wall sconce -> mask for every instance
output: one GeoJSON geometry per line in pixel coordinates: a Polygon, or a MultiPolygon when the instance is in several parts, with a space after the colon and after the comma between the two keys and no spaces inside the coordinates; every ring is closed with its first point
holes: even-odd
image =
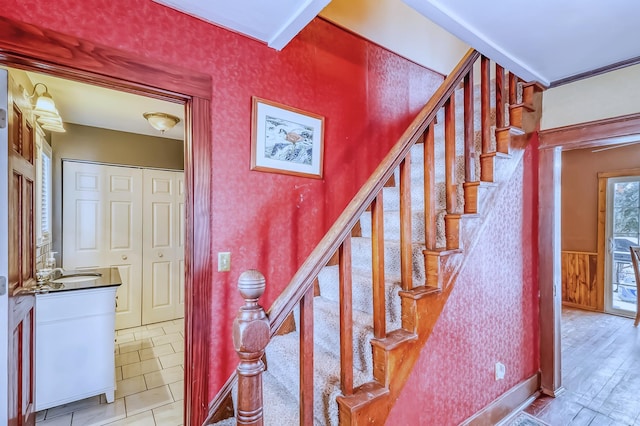
{"type": "Polygon", "coordinates": [[[43,83],[36,83],[31,94],[32,95],[26,95],[32,100],[37,94],[37,97],[33,111],[36,116],[38,116],[37,120],[42,128],[54,132],[66,132],[63,126],[63,123],[52,97],[49,93],[47,86],[43,83]],[[38,85],[44,87],[44,92],[38,96],[37,92],[38,85]]]}
{"type": "Polygon", "coordinates": [[[158,130],[162,133],[175,127],[181,120],[177,117],[170,114],[159,112],[148,112],[143,114],[143,116],[149,123],[154,129],[158,130]]]}

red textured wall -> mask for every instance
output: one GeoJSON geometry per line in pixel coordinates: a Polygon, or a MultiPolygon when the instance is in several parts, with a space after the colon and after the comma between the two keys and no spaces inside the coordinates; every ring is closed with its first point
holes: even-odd
{"type": "Polygon", "coordinates": [[[319,19],[315,20],[280,53],[260,43],[216,27],[147,0],[1,0],[0,14],[164,62],[210,74],[213,81],[212,106],[212,178],[214,191],[211,219],[214,225],[212,256],[219,251],[230,251],[232,255],[232,272],[216,273],[213,282],[213,322],[211,326],[211,351],[210,398],[214,395],[238,363],[229,338],[232,320],[241,302],[235,287],[239,273],[250,268],[257,268],[266,275],[268,288],[262,305],[268,306],[286,285],[296,270],[439,84],[442,77],[319,19]],[[319,180],[249,171],[251,99],[254,95],[326,116],[324,180],[319,180]]]}
{"type": "Polygon", "coordinates": [[[523,160],[494,207],[494,211],[482,233],[479,241],[468,257],[445,307],[411,375],[387,421],[387,425],[457,425],[486,406],[509,389],[535,374],[539,368],[537,245],[537,143],[535,140],[527,149],[523,160]],[[495,364],[498,360],[506,366],[505,380],[494,381],[495,364]]]}

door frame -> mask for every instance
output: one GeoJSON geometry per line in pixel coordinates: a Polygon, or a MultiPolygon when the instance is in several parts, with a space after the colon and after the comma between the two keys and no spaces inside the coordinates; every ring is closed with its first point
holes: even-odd
{"type": "Polygon", "coordinates": [[[185,123],[184,164],[186,193],[185,206],[185,373],[184,417],[185,424],[203,424],[208,404],[209,337],[211,312],[210,301],[211,297],[212,263],[210,252],[212,235],[211,218],[211,124],[210,105],[212,89],[211,76],[138,56],[130,52],[96,44],[86,40],[0,16],[0,65],[32,71],[185,105],[185,123]]]}
{"type": "MultiPolygon", "coordinates": [[[[538,187],[538,207],[539,213],[538,230],[539,236],[538,243],[539,263],[538,267],[540,299],[539,303],[540,327],[540,355],[541,389],[544,394],[555,397],[563,392],[561,369],[561,316],[562,312],[561,289],[561,210],[560,188],[561,166],[561,151],[566,150],[600,147],[627,142],[636,141],[640,138],[640,113],[599,120],[540,131],[539,136],[538,187]]],[[[604,247],[604,235],[598,234],[598,253],[599,257],[597,274],[598,280],[602,280],[604,276],[602,251],[604,247]]]]}

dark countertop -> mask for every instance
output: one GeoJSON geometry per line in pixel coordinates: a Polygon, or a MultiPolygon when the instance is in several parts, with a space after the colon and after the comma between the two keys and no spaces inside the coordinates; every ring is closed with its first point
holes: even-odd
{"type": "Polygon", "coordinates": [[[52,280],[51,284],[56,287],[56,280],[64,279],[67,276],[76,274],[95,273],[102,274],[98,277],[92,276],[81,277],[83,276],[68,277],[74,281],[64,283],[60,288],[51,288],[50,293],[66,291],[93,289],[108,287],[120,286],[122,283],[120,275],[117,267],[108,268],[84,269],[80,271],[72,270],[64,270],[62,277],[52,280]]]}

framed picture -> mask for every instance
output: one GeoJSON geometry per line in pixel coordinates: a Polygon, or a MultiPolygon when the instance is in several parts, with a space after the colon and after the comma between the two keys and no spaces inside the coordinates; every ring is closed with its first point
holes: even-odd
{"type": "Polygon", "coordinates": [[[323,147],[324,117],[253,96],[252,105],[251,170],[273,172],[315,178],[322,178],[323,166],[323,147]]]}

